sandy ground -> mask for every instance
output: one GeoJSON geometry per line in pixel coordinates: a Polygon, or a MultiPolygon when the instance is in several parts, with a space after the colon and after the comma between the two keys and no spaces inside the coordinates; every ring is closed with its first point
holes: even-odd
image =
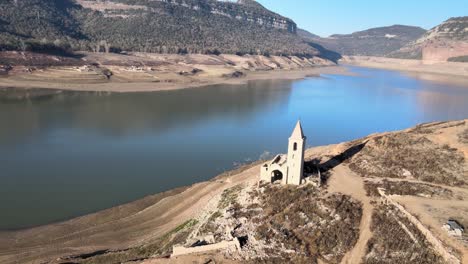
{"type": "Polygon", "coordinates": [[[443,224],[447,220],[447,216],[453,217],[457,219],[461,217],[468,218],[468,208],[466,199],[462,201],[446,200],[436,200],[427,198],[410,196],[392,196],[392,199],[404,206],[409,211],[414,215],[417,215],[420,221],[434,233],[440,240],[461,252],[464,257],[462,263],[468,263],[468,248],[462,245],[456,238],[449,236],[447,232],[441,228],[443,224]]]}
{"type": "Polygon", "coordinates": [[[334,63],[318,58],[281,57],[277,56],[267,57],[263,56],[209,55],[200,55],[194,54],[188,55],[154,54],[138,53],[127,55],[84,53],[80,63],[86,64],[81,66],[53,66],[49,67],[15,66],[5,74],[0,76],[0,87],[33,88],[42,88],[66,90],[112,92],[137,92],[170,90],[195,87],[218,84],[241,84],[252,80],[273,79],[296,79],[323,74],[350,74],[344,67],[337,67],[334,63]]]}
{"type": "Polygon", "coordinates": [[[383,69],[395,70],[405,72],[410,76],[424,80],[443,83],[447,83],[464,86],[468,86],[468,63],[448,62],[430,62],[418,60],[414,60],[396,59],[376,57],[356,56],[345,56],[340,62],[340,64],[383,69]]]}
{"type": "Polygon", "coordinates": [[[290,70],[274,70],[268,71],[248,72],[246,76],[241,78],[227,78],[219,76],[204,76],[188,78],[175,74],[172,75],[170,81],[157,83],[148,81],[142,81],[136,78],[127,82],[119,81],[114,81],[95,83],[70,83],[64,82],[32,81],[18,81],[14,79],[4,78],[0,79],[0,87],[8,88],[12,87],[29,89],[32,88],[40,88],[64,90],[83,91],[116,92],[139,92],[162,91],[191,88],[219,84],[244,84],[249,81],[258,80],[287,79],[291,80],[304,78],[310,76],[318,76],[322,74],[350,74],[346,68],[335,66],[319,67],[290,70]]]}

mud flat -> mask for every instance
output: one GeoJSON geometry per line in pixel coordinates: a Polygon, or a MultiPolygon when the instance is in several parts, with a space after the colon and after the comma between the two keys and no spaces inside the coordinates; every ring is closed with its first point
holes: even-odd
{"type": "Polygon", "coordinates": [[[0,79],[0,88],[49,89],[84,91],[117,92],[135,92],[172,90],[218,84],[241,84],[251,80],[274,79],[296,79],[323,74],[349,74],[345,68],[337,67],[335,63],[318,57],[308,58],[271,56],[271,57],[247,55],[243,56],[231,55],[164,55],[158,54],[136,53],[124,55],[120,54],[106,54],[82,53],[79,59],[61,61],[60,58],[51,59],[50,65],[36,65],[32,63],[26,66],[24,61],[17,61],[10,59],[12,64],[2,66],[4,72],[0,79]]]}
{"type": "Polygon", "coordinates": [[[340,62],[341,64],[373,68],[401,71],[406,73],[413,77],[425,80],[437,82],[454,84],[464,86],[468,86],[468,63],[452,62],[435,62],[416,60],[397,59],[376,57],[358,56],[345,56],[340,62]]]}

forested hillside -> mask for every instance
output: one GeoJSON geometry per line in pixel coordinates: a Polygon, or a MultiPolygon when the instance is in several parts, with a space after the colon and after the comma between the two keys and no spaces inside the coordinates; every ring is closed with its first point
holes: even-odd
{"type": "Polygon", "coordinates": [[[2,0],[0,4],[0,47],[4,50],[21,50],[66,52],[75,50],[108,52],[133,51],[164,53],[199,53],[206,54],[229,53],[233,54],[296,55],[312,56],[319,55],[317,49],[306,43],[296,34],[296,24],[291,20],[274,13],[252,0],[243,0],[236,3],[211,0],[117,0],[110,1],[92,0],[2,0]]]}
{"type": "Polygon", "coordinates": [[[349,34],[336,34],[326,38],[312,38],[313,41],[327,48],[338,52],[344,55],[373,56],[386,56],[391,53],[422,36],[427,31],[419,27],[399,25],[394,25],[394,26],[374,28],[349,34]]]}

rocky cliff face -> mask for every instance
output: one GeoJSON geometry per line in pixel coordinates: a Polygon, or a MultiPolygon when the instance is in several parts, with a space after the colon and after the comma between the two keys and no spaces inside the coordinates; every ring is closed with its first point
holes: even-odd
{"type": "Polygon", "coordinates": [[[285,30],[291,33],[296,33],[297,28],[296,24],[292,20],[270,11],[255,1],[251,0],[240,0],[236,2],[212,0],[205,1],[195,0],[154,0],[150,1],[146,0],[139,1],[117,0],[108,1],[94,0],[75,0],[84,7],[93,9],[103,13],[107,16],[117,16],[127,18],[137,14],[133,11],[139,10],[146,14],[153,11],[164,12],[170,10],[163,10],[174,6],[181,7],[193,10],[202,13],[208,12],[215,15],[219,15],[234,19],[255,23],[259,25],[285,30]]]}
{"type": "Polygon", "coordinates": [[[467,56],[468,54],[468,16],[463,17],[452,18],[435,27],[429,31],[420,38],[406,45],[399,50],[390,55],[393,57],[404,58],[421,59],[425,61],[445,61],[467,56]]]}

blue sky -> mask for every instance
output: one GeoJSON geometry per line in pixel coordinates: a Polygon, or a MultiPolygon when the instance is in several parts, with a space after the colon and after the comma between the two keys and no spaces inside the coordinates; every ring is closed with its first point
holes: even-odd
{"type": "Polygon", "coordinates": [[[458,16],[468,16],[468,0],[256,0],[269,9],[294,20],[298,26],[318,35],[327,36],[337,33],[349,33],[374,27],[387,26],[397,24],[420,26],[426,29],[430,29],[451,17],[458,16]]]}

